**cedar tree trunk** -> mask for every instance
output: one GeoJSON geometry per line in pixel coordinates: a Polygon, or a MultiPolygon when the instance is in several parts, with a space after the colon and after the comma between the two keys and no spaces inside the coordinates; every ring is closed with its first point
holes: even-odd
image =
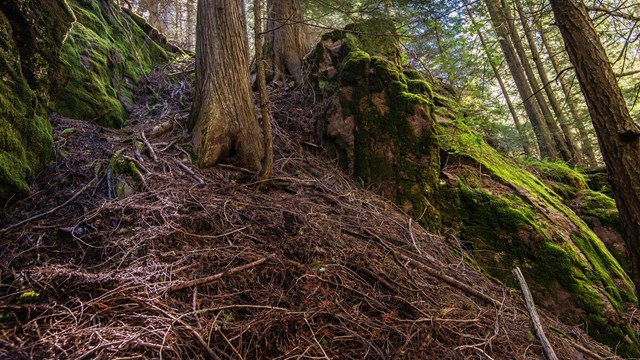
{"type": "Polygon", "coordinates": [[[211,167],[222,158],[235,155],[237,163],[253,170],[259,170],[263,152],[261,135],[254,108],[252,94],[249,82],[248,43],[244,4],[242,0],[199,0],[197,11],[196,50],[196,90],[192,112],[192,123],[193,127],[192,142],[201,167],[211,167]]]}
{"type": "Polygon", "coordinates": [[[309,46],[307,32],[307,26],[304,22],[304,19],[299,0],[267,0],[268,11],[267,34],[265,46],[265,56],[271,61],[268,65],[267,76],[274,81],[283,81],[286,75],[293,77],[296,85],[300,85],[302,81],[303,60],[308,50],[309,46]]]}

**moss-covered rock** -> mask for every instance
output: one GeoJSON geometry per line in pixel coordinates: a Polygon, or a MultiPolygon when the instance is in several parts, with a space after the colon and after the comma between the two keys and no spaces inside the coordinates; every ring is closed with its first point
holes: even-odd
{"type": "MultiPolygon", "coordinates": [[[[522,268],[537,303],[554,312],[568,324],[585,324],[591,335],[629,356],[640,355],[637,336],[632,328],[626,310],[628,303],[637,303],[632,283],[618,261],[592,229],[564,202],[568,193],[576,195],[587,192],[584,176],[562,164],[537,163],[533,166],[543,177],[553,179],[552,187],[528,171],[521,165],[501,155],[461,122],[451,122],[438,127],[443,151],[443,179],[455,179],[455,182],[446,181],[448,189],[440,192],[438,206],[442,210],[443,226],[459,230],[457,234],[471,244],[470,252],[478,265],[491,276],[515,287],[510,271],[517,266],[522,268]],[[573,190],[561,194],[557,191],[557,184],[564,184],[573,190]],[[451,201],[451,197],[458,197],[457,203],[451,201]]],[[[594,208],[604,208],[599,195],[594,208]]]]}
{"type": "Polygon", "coordinates": [[[28,189],[28,183],[52,156],[52,135],[47,113],[52,80],[58,73],[58,55],[74,17],[64,0],[7,0],[0,2],[0,200],[26,193],[28,189]]]}
{"type": "Polygon", "coordinates": [[[128,118],[128,109],[133,102],[133,90],[142,77],[156,65],[169,59],[170,55],[163,47],[147,35],[141,26],[140,19],[127,12],[122,12],[114,3],[94,0],[69,0],[72,9],[78,19],[62,49],[61,56],[63,68],[58,79],[60,88],[54,98],[55,110],[63,116],[96,122],[102,125],[119,128],[128,118]]]}
{"type": "MultiPolygon", "coordinates": [[[[390,30],[389,36],[368,36],[373,33],[365,30],[371,24],[351,25],[344,31],[337,31],[324,36],[316,50],[317,84],[324,95],[331,98],[332,105],[327,113],[326,122],[321,126],[326,140],[325,144],[343,167],[366,186],[372,186],[382,195],[395,201],[407,212],[429,214],[422,219],[423,224],[435,227],[439,220],[432,201],[438,179],[439,150],[434,130],[432,92],[430,85],[419,76],[408,80],[399,62],[397,38],[394,30],[390,30]],[[382,50],[382,54],[377,52],[373,56],[369,52],[377,48],[382,50]],[[337,73],[329,77],[329,69],[335,69],[337,73]],[[375,45],[376,39],[383,43],[375,45]]],[[[377,25],[375,34],[380,34],[381,28],[377,25]]]]}
{"type": "Polygon", "coordinates": [[[52,134],[48,117],[50,110],[70,117],[98,122],[110,126],[121,126],[127,117],[127,108],[133,101],[133,90],[138,81],[158,63],[169,59],[171,47],[147,36],[141,19],[119,10],[113,1],[86,0],[5,0],[0,2],[0,202],[14,195],[24,195],[28,190],[28,183],[52,156],[52,134]]]}

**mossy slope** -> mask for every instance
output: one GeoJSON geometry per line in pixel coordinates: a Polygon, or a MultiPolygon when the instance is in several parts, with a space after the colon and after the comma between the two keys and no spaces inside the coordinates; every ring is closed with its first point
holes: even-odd
{"type": "Polygon", "coordinates": [[[96,122],[104,126],[120,127],[128,117],[127,109],[133,102],[133,90],[142,77],[156,65],[169,59],[169,54],[163,47],[148,36],[141,27],[138,18],[134,18],[129,13],[123,12],[110,2],[91,0],[68,0],[78,20],[70,32],[67,40],[62,48],[61,57],[63,69],[58,80],[61,89],[54,98],[55,110],[63,116],[96,122]]]}
{"type": "Polygon", "coordinates": [[[521,267],[538,303],[571,324],[584,324],[591,335],[628,356],[640,355],[637,335],[631,327],[626,311],[628,305],[637,303],[632,283],[622,267],[588,225],[565,202],[588,191],[584,176],[560,164],[537,164],[536,171],[544,177],[556,179],[548,184],[527,170],[532,164],[520,164],[501,155],[464,123],[464,112],[446,91],[414,71],[403,70],[393,47],[381,43],[381,54],[363,49],[377,49],[357,32],[347,30],[333,32],[324,36],[315,53],[315,77],[318,90],[332,102],[319,129],[324,133],[324,145],[343,167],[368,187],[393,200],[428,228],[456,234],[461,239],[466,258],[481,267],[491,277],[515,287],[510,271],[517,266],[521,267]]]}
{"type": "Polygon", "coordinates": [[[68,30],[74,20],[73,15],[64,0],[7,0],[0,3],[0,200],[28,192],[28,183],[52,156],[52,140],[51,127],[47,119],[47,112],[50,90],[53,85],[51,79],[56,76],[58,69],[58,54],[68,30]]]}
{"type": "MultiPolygon", "coordinates": [[[[635,356],[639,354],[636,334],[630,326],[626,311],[627,304],[637,302],[631,281],[618,262],[587,224],[568,206],[563,203],[563,197],[521,165],[501,155],[461,122],[453,121],[439,127],[441,143],[447,154],[443,173],[447,179],[456,178],[456,183],[449,182],[441,188],[439,205],[443,213],[443,226],[458,229],[459,237],[471,242],[471,253],[475,261],[490,275],[513,286],[510,270],[517,266],[522,268],[538,303],[558,314],[564,321],[573,324],[586,323],[591,336],[619,349],[621,353],[635,356]]],[[[567,187],[559,187],[565,195],[578,192],[567,188],[586,188],[584,180],[574,172],[565,172],[561,179],[567,187]]]]}

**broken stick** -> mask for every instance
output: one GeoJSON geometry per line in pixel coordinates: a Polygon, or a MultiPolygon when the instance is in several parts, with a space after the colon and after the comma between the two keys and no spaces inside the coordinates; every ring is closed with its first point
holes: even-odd
{"type": "Polygon", "coordinates": [[[199,184],[204,184],[204,180],[203,180],[198,176],[187,166],[177,159],[174,158],[174,160],[182,170],[183,170],[193,177],[198,183],[199,184]]]}
{"type": "Polygon", "coordinates": [[[552,360],[558,360],[558,359],[550,343],[545,334],[531,294],[523,275],[518,266],[512,271],[521,288],[529,314],[533,324],[536,335],[540,341],[547,359],[552,360]]]}
{"type": "Polygon", "coordinates": [[[147,139],[145,135],[144,131],[141,132],[141,137],[144,143],[148,150],[149,154],[153,160],[154,162],[158,160],[157,156],[153,148],[150,143],[147,139]]]}

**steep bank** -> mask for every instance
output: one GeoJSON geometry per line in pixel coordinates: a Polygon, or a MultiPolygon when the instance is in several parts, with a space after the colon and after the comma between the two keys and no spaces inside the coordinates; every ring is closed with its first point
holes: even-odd
{"type": "MultiPolygon", "coordinates": [[[[554,313],[569,324],[583,324],[593,336],[628,356],[638,356],[637,324],[628,316],[637,303],[633,286],[628,276],[603,242],[575,211],[563,203],[575,196],[580,215],[610,213],[610,202],[589,201],[599,194],[587,189],[584,180],[570,188],[557,182],[547,184],[520,164],[501,155],[465,124],[469,121],[447,91],[437,82],[414,71],[403,69],[400,59],[388,42],[377,44],[381,37],[368,35],[360,27],[364,24],[325,35],[316,50],[314,60],[316,85],[329,104],[319,128],[323,136],[325,148],[336,157],[343,169],[367,186],[394,202],[431,230],[454,235],[462,257],[482,268],[486,274],[501,282],[515,286],[510,270],[517,266],[522,269],[538,303],[554,313]]],[[[377,36],[383,27],[376,20],[377,36]]],[[[385,40],[395,38],[391,30],[385,40]]],[[[623,260],[623,251],[616,254],[623,260]]]]}

